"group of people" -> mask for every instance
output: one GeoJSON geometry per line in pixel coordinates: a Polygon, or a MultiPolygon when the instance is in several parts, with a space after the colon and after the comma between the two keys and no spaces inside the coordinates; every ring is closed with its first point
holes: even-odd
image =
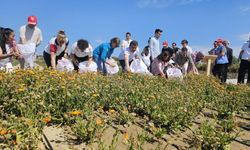
{"type": "Polygon", "coordinates": [[[21,53],[17,46],[17,44],[30,44],[33,43],[37,47],[40,45],[43,39],[41,30],[36,26],[37,24],[37,20],[36,16],[29,16],[28,19],[28,25],[24,25],[20,27],[19,34],[19,38],[20,36],[19,42],[17,43],[15,39],[15,31],[9,28],[0,28],[0,68],[2,68],[6,66],[6,64],[8,64],[12,62],[13,57],[19,60],[21,68],[24,68],[25,61],[24,57],[22,57],[21,53]]]}
{"type": "MultiPolygon", "coordinates": [[[[44,59],[47,66],[55,69],[58,61],[64,58],[70,58],[74,66],[74,70],[79,70],[79,63],[87,61],[88,65],[94,62],[97,64],[97,70],[105,75],[107,72],[106,66],[114,67],[116,65],[107,60],[112,56],[115,48],[122,47],[118,58],[123,72],[131,72],[130,65],[134,60],[138,59],[142,60],[152,74],[158,76],[167,77],[166,69],[170,67],[180,69],[184,75],[191,72],[191,73],[198,74],[198,70],[196,67],[195,63],[202,59],[204,55],[200,52],[195,55],[191,47],[188,46],[188,40],[182,40],[181,43],[182,47],[178,48],[176,43],[172,43],[171,48],[167,41],[162,42],[162,48],[159,40],[163,31],[160,29],[156,29],[153,36],[149,38],[148,43],[140,53],[138,41],[132,40],[131,33],[127,32],[125,39],[121,41],[118,37],[113,38],[108,42],[101,44],[94,49],[88,41],[84,39],[80,39],[72,44],[72,48],[69,48],[69,40],[64,30],[60,30],[55,37],[52,37],[45,48],[43,54],[44,59]],[[72,49],[69,53],[68,49],[72,49]]],[[[232,62],[232,49],[228,47],[229,43],[230,42],[219,39],[214,42],[214,48],[208,54],[218,55],[212,70],[213,75],[217,76],[223,82],[225,82],[227,78],[228,67],[232,62]]],[[[15,38],[15,34],[13,30],[9,28],[0,28],[1,33],[0,62],[0,67],[2,67],[14,57],[20,61],[21,68],[24,68],[25,61],[22,57],[16,45],[15,38]]],[[[37,26],[37,20],[36,16],[28,16],[28,24],[21,27],[19,33],[20,41],[19,39],[19,44],[25,44],[34,43],[36,47],[40,45],[43,39],[41,30],[37,26]]],[[[246,71],[248,71],[248,83],[250,80],[250,38],[244,45],[240,54],[241,64],[239,70],[238,82],[243,84],[246,71]]]]}
{"type": "MultiPolygon", "coordinates": [[[[212,71],[213,75],[221,79],[221,82],[226,82],[227,78],[228,68],[232,63],[233,59],[233,49],[229,47],[229,41],[220,39],[216,40],[218,41],[214,41],[214,48],[209,51],[208,53],[211,55],[217,55],[217,58],[214,64],[212,71]]],[[[250,38],[249,36],[249,40],[244,43],[241,49],[238,60],[240,60],[240,66],[238,72],[238,81],[236,81],[240,84],[244,83],[246,73],[248,74],[247,81],[247,83],[250,83],[250,38]]]]}

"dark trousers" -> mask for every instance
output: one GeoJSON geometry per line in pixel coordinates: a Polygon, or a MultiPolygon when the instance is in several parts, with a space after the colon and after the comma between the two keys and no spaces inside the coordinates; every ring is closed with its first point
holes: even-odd
{"type": "Polygon", "coordinates": [[[221,81],[222,82],[226,82],[227,78],[228,66],[228,64],[215,64],[212,71],[213,75],[220,79],[221,81]]]}
{"type": "MultiPolygon", "coordinates": [[[[120,64],[122,68],[122,71],[125,72],[126,72],[126,68],[124,67],[126,67],[125,62],[125,60],[119,60],[120,64]]],[[[133,60],[129,62],[129,65],[131,65],[131,64],[133,60]]]]}
{"type": "MultiPolygon", "coordinates": [[[[51,62],[51,55],[44,51],[43,54],[44,59],[47,66],[48,67],[52,67],[51,62]]],[[[58,60],[62,59],[63,56],[64,58],[64,52],[63,52],[58,56],[56,56],[56,65],[58,61],[58,60]]]]}
{"type": "Polygon", "coordinates": [[[241,60],[240,66],[238,72],[238,83],[244,83],[245,75],[247,72],[248,74],[247,83],[250,83],[250,62],[246,60],[241,60]]]}
{"type": "MultiPolygon", "coordinates": [[[[82,57],[77,57],[75,54],[75,58],[78,62],[79,63],[86,61],[90,60],[89,59],[89,57],[88,56],[82,57]]],[[[79,70],[79,69],[78,65],[77,65],[73,63],[74,67],[74,70],[79,70]]]]}

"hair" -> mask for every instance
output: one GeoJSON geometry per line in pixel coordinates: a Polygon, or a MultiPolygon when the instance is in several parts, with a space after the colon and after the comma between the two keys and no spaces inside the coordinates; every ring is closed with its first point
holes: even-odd
{"type": "Polygon", "coordinates": [[[141,54],[141,55],[145,54],[147,57],[149,53],[149,46],[148,46],[144,47],[144,48],[141,54]]]}
{"type": "Polygon", "coordinates": [[[127,32],[126,35],[130,35],[131,37],[131,33],[129,32],[127,32]]]}
{"type": "Polygon", "coordinates": [[[0,42],[3,55],[4,54],[8,53],[7,52],[6,49],[6,45],[5,47],[7,39],[10,35],[10,34],[14,32],[15,31],[9,28],[1,28],[0,31],[1,32],[0,35],[0,42]]]}
{"type": "Polygon", "coordinates": [[[57,36],[59,36],[65,38],[66,38],[66,34],[64,30],[59,30],[57,36]]]}
{"type": "Polygon", "coordinates": [[[167,62],[170,60],[171,56],[169,52],[168,51],[164,51],[159,55],[158,54],[157,58],[162,61],[167,62]],[[166,60],[163,59],[166,57],[168,57],[168,59],[166,60]]]}
{"type": "Polygon", "coordinates": [[[182,40],[182,42],[180,43],[184,44],[188,44],[188,41],[186,40],[182,40]]]}
{"type": "Polygon", "coordinates": [[[176,46],[178,45],[174,42],[171,44],[176,46]]]}
{"type": "Polygon", "coordinates": [[[155,29],[155,33],[157,33],[162,32],[160,33],[164,32],[160,29],[155,29]]]}
{"type": "Polygon", "coordinates": [[[134,40],[132,42],[131,40],[130,46],[138,46],[138,42],[134,40]]]}
{"type": "Polygon", "coordinates": [[[65,35],[66,35],[66,34],[64,30],[60,30],[59,29],[58,34],[65,35]]]}
{"type": "Polygon", "coordinates": [[[116,43],[114,44],[120,45],[120,39],[117,37],[113,38],[109,41],[112,43],[116,43]]]}
{"type": "Polygon", "coordinates": [[[77,46],[80,50],[84,50],[89,47],[89,42],[87,40],[81,39],[77,41],[77,46]]]}

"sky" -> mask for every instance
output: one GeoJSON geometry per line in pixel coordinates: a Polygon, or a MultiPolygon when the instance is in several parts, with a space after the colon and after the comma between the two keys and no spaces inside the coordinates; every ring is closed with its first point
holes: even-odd
{"type": "MultiPolygon", "coordinates": [[[[42,30],[43,36],[43,42],[38,48],[37,52],[41,55],[48,42],[60,29],[64,29],[70,41],[70,47],[77,40],[82,38],[88,40],[94,48],[103,42],[109,41],[112,37],[119,37],[124,40],[126,32],[131,32],[133,39],[138,41],[141,51],[147,44],[148,38],[154,35],[154,30],[157,28],[163,29],[163,33],[160,39],[161,44],[165,40],[171,43],[175,41],[179,47],[182,39],[187,39],[194,51],[202,51],[205,53],[213,47],[213,41],[220,38],[230,41],[230,45],[234,50],[234,55],[238,56],[241,46],[250,36],[250,0],[4,0],[1,2],[0,17],[0,27],[9,27],[15,30],[17,41],[19,38],[19,28],[23,25],[27,24],[27,17],[34,14],[38,19],[38,27],[42,30]]],[[[120,51],[118,47],[114,55],[118,55],[120,51]]]]}

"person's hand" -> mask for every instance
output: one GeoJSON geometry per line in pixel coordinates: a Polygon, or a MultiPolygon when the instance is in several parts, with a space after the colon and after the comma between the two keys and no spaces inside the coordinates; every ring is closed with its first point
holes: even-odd
{"type": "Polygon", "coordinates": [[[88,61],[86,65],[86,67],[89,67],[91,63],[91,62],[88,61]]]}
{"type": "Polygon", "coordinates": [[[10,53],[6,55],[9,57],[10,57],[14,56],[14,52],[10,52],[10,53]]]}
{"type": "Polygon", "coordinates": [[[198,75],[199,73],[197,69],[196,68],[193,70],[194,74],[198,75]]]}
{"type": "Polygon", "coordinates": [[[75,65],[79,65],[78,59],[77,61],[76,59],[73,61],[75,65]]]}
{"type": "Polygon", "coordinates": [[[113,68],[116,66],[113,64],[108,64],[113,68]]]}
{"type": "Polygon", "coordinates": [[[65,52],[64,57],[65,58],[69,57],[68,56],[65,52]]]}
{"type": "Polygon", "coordinates": [[[131,69],[128,67],[126,67],[126,71],[129,72],[131,72],[131,69]]]}
{"type": "Polygon", "coordinates": [[[14,52],[13,55],[18,58],[19,56],[20,58],[20,53],[16,52],[14,52]]]}
{"type": "Polygon", "coordinates": [[[180,69],[182,68],[178,65],[175,65],[176,68],[180,69]]]}
{"type": "Polygon", "coordinates": [[[166,75],[163,73],[159,75],[161,76],[159,77],[164,77],[164,79],[166,75]]]}

